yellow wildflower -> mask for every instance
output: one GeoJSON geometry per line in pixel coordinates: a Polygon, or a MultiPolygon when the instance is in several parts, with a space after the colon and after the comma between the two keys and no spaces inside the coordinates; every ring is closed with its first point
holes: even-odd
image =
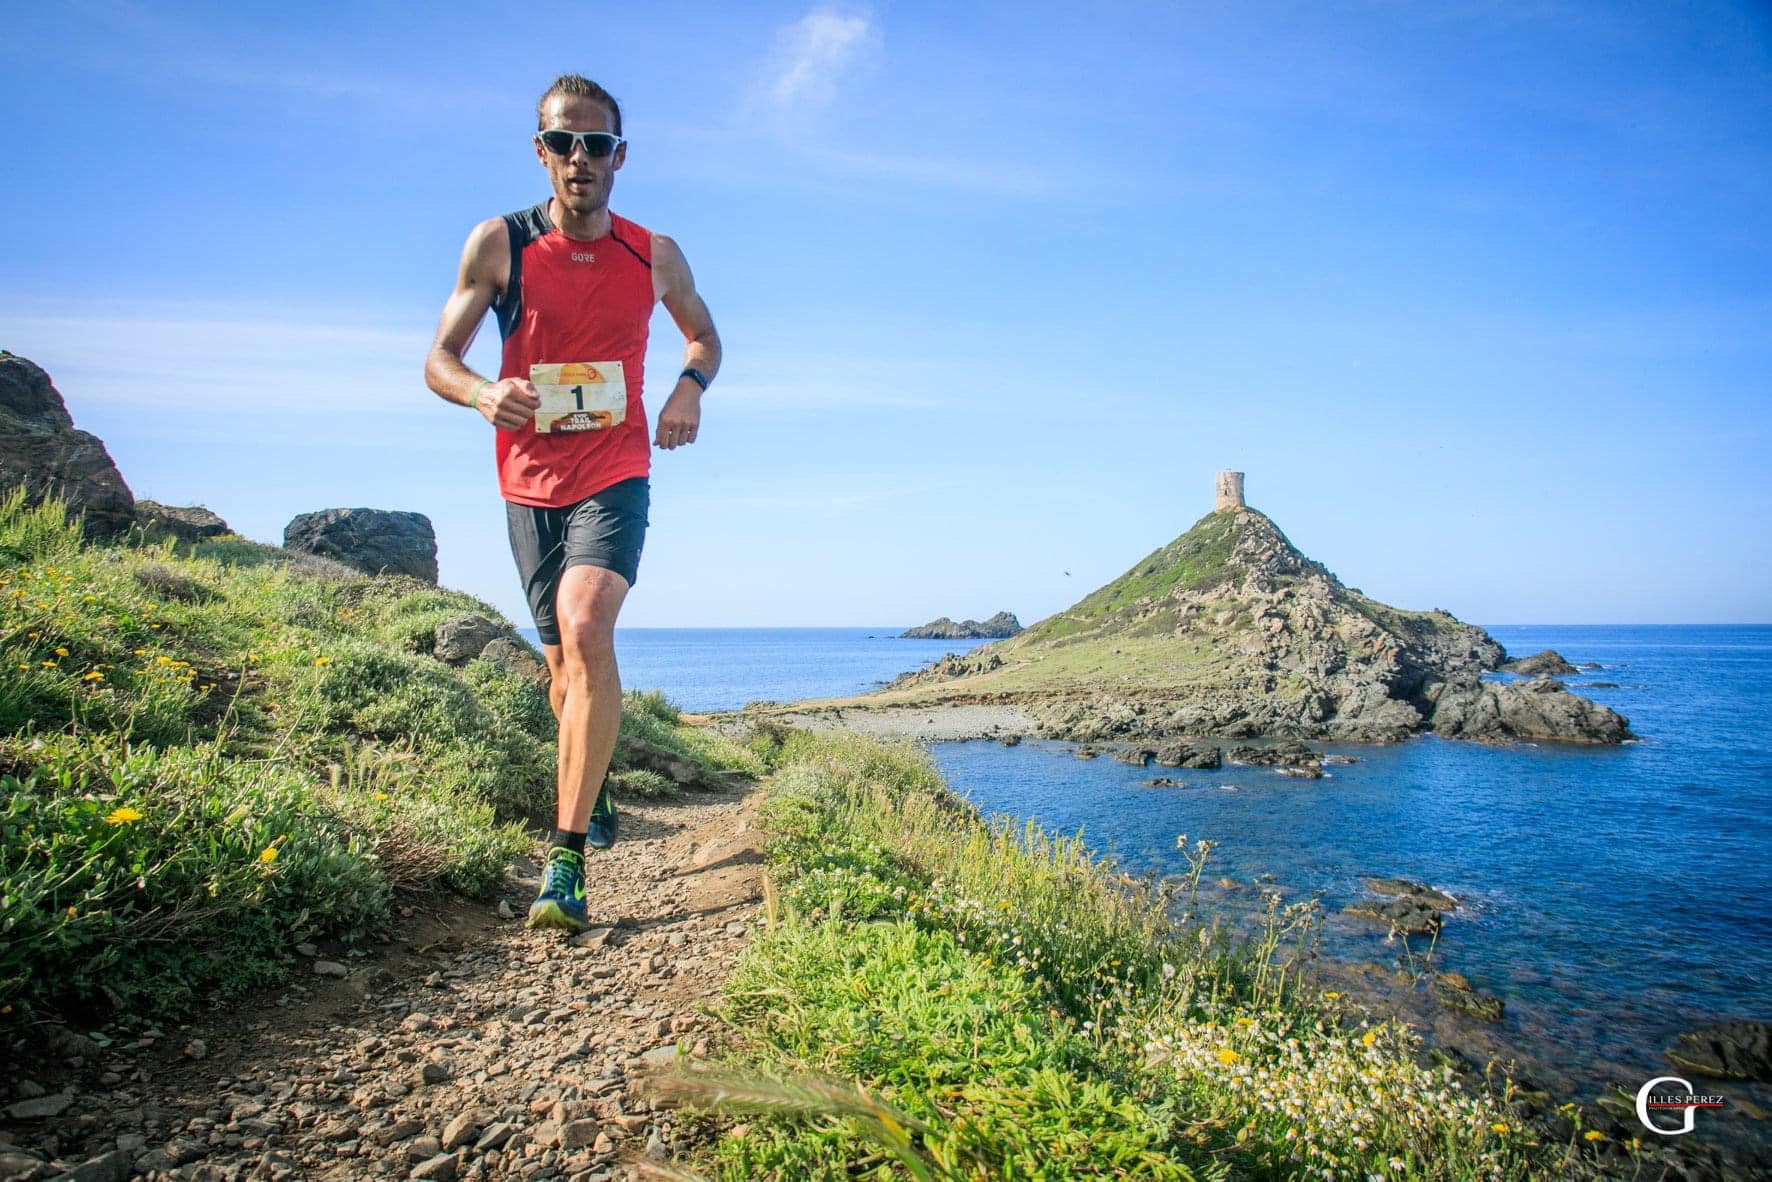
{"type": "Polygon", "coordinates": [[[1333,1001],[1338,999],[1343,995],[1339,992],[1333,991],[1328,991],[1323,994],[1323,997],[1327,1000],[1333,1001]]]}
{"type": "Polygon", "coordinates": [[[373,797],[378,801],[387,801],[389,798],[389,794],[385,792],[376,792],[373,797]]]}
{"type": "Polygon", "coordinates": [[[59,646],[53,651],[57,657],[64,658],[69,655],[69,649],[59,646]]]}
{"type": "Polygon", "coordinates": [[[1599,1142],[1607,1139],[1606,1134],[1597,1129],[1589,1129],[1583,1135],[1585,1140],[1589,1142],[1599,1142]]]}
{"type": "Polygon", "coordinates": [[[1362,1046],[1369,1047],[1373,1046],[1376,1040],[1377,1034],[1376,1030],[1368,1030],[1361,1038],[1362,1046]]]}
{"type": "Polygon", "coordinates": [[[258,859],[261,863],[268,865],[273,864],[279,858],[279,851],[275,844],[266,848],[259,854],[258,859]]]}
{"type": "Polygon", "coordinates": [[[317,666],[323,666],[329,664],[332,659],[328,656],[319,656],[315,658],[314,663],[317,666]]]}
{"type": "Polygon", "coordinates": [[[1235,1024],[1242,1027],[1248,1027],[1256,1025],[1255,1020],[1247,1016],[1240,1016],[1235,1019],[1235,1024]]]}
{"type": "Polygon", "coordinates": [[[123,806],[114,810],[106,816],[105,821],[111,825],[120,825],[132,823],[143,819],[143,814],[132,807],[123,806]]]}
{"type": "Polygon", "coordinates": [[[84,674],[81,680],[87,682],[104,680],[104,673],[94,670],[84,674]]]}
{"type": "Polygon", "coordinates": [[[1497,1134],[1505,1134],[1509,1132],[1509,1127],[1505,1123],[1499,1122],[1495,1122],[1490,1125],[1491,1131],[1497,1134]]]}
{"type": "Polygon", "coordinates": [[[1233,1050],[1224,1047],[1217,1052],[1216,1057],[1221,1064],[1227,1066],[1233,1065],[1239,1060],[1240,1056],[1233,1050]]]}
{"type": "Polygon", "coordinates": [[[66,914],[68,918],[76,918],[78,913],[76,907],[70,905],[67,909],[66,914]]]}

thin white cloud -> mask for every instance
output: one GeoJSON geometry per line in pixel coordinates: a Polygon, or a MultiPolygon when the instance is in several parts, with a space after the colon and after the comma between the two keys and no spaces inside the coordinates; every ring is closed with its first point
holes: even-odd
{"type": "Polygon", "coordinates": [[[877,30],[871,14],[862,12],[846,15],[828,8],[816,8],[779,34],[768,67],[768,82],[764,90],[769,103],[779,115],[794,116],[828,105],[836,94],[839,82],[857,67],[867,50],[877,42],[877,30]]]}
{"type": "Polygon", "coordinates": [[[404,406],[421,406],[428,395],[421,374],[430,337],[423,327],[383,323],[329,323],[279,316],[253,318],[104,315],[18,316],[0,310],[0,345],[45,366],[66,394],[93,401],[201,408],[222,412],[236,407],[306,409],[321,407],[389,410],[404,406]]]}
{"type": "MultiPolygon", "coordinates": [[[[778,152],[791,153],[805,168],[803,179],[814,177],[897,181],[908,186],[961,190],[1008,196],[1040,196],[1054,190],[1052,178],[1036,168],[977,155],[883,153],[847,142],[840,125],[843,102],[859,93],[883,52],[882,26],[871,10],[819,6],[777,32],[772,47],[752,75],[752,89],[738,109],[745,112],[741,135],[772,138],[778,152]]],[[[730,132],[709,133],[706,137],[728,146],[730,132]]],[[[770,174],[779,181],[779,167],[770,174]]]]}

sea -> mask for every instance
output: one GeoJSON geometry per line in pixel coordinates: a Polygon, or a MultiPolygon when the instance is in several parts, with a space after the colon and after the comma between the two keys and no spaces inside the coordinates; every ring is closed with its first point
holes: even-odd
{"type": "MultiPolygon", "coordinates": [[[[1330,765],[1322,781],[1292,781],[1260,767],[1168,772],[1073,757],[1073,744],[1030,740],[1012,748],[987,740],[929,745],[949,784],[989,813],[1077,834],[1134,874],[1185,874],[1177,837],[1215,842],[1204,880],[1228,915],[1257,907],[1258,882],[1278,888],[1287,903],[1316,898],[1323,911],[1320,953],[1334,964],[1392,964],[1425,955],[1506,1004],[1500,1025],[1441,1019],[1429,1037],[1516,1057],[1530,1076],[1562,1095],[1591,1096],[1607,1088],[1635,1089],[1671,1069],[1661,1052],[1684,1030],[1726,1019],[1772,1020],[1772,626],[1507,626],[1487,626],[1514,656],[1552,647],[1583,670],[1564,679],[1575,690],[1628,716],[1637,741],[1603,749],[1540,743],[1493,746],[1423,737],[1388,746],[1318,744],[1355,762],[1330,765]],[[1422,881],[1455,895],[1459,904],[1431,949],[1419,936],[1405,950],[1373,924],[1341,914],[1342,907],[1365,896],[1364,876],[1396,876],[1422,881]],[[1183,788],[1151,788],[1141,782],[1161,773],[1183,780],[1183,788]],[[1221,876],[1242,885],[1219,892],[1221,876]]],[[[895,627],[782,629],[618,629],[616,641],[624,685],[659,689],[687,711],[728,710],[756,700],[786,701],[863,692],[967,644],[895,639],[895,627]]],[[[1765,1088],[1696,1083],[1770,1106],[1765,1088]]]]}

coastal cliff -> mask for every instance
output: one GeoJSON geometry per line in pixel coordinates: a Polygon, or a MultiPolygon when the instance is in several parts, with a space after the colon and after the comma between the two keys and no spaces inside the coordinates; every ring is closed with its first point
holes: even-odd
{"type": "Polygon", "coordinates": [[[1555,680],[1508,682],[1484,679],[1508,659],[1503,647],[1483,630],[1442,611],[1405,611],[1369,598],[1299,551],[1273,521],[1237,498],[1078,603],[1006,639],[895,680],[877,699],[929,703],[946,700],[1014,702],[1050,736],[1079,740],[1150,739],[1181,735],[1392,742],[1425,731],[1451,738],[1616,743],[1631,737],[1625,717],[1573,694],[1555,680]]]}

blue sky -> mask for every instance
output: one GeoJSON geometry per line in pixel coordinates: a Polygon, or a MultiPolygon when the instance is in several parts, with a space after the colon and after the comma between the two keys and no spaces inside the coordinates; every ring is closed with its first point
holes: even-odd
{"type": "MultiPolygon", "coordinates": [[[[77,2],[10,8],[0,48],[7,181],[0,189],[0,344],[49,368],[80,426],[103,437],[138,496],[211,506],[246,535],[274,542],[295,513],[347,504],[422,511],[437,525],[443,579],[527,622],[508,550],[485,422],[425,390],[421,361],[469,227],[547,196],[530,144],[535,96],[558,71],[584,71],[620,97],[631,145],[612,208],[679,241],[715,316],[728,352],[694,447],[654,456],[652,531],[624,625],[903,624],[1010,609],[1031,622],[1115,576],[1208,511],[1216,469],[1245,470],[1250,501],[1350,584],[1403,607],[1443,607],[1477,623],[1772,621],[1772,10],[1759,3],[823,5],[527,4],[520,18],[483,5],[214,5],[77,2]]],[[[648,367],[651,408],[680,364],[681,342],[661,311],[648,367]]],[[[494,373],[496,326],[487,323],[469,361],[494,373]]]]}

